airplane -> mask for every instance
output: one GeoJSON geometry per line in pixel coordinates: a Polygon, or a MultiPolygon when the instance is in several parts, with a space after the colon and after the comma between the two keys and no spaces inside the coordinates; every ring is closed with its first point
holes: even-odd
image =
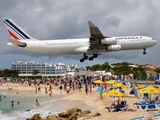
{"type": "Polygon", "coordinates": [[[90,30],[90,37],[86,38],[76,39],[69,39],[49,40],[38,40],[34,38],[29,35],[12,20],[10,19],[3,19],[3,21],[8,31],[12,38],[7,38],[10,42],[6,45],[10,46],[23,49],[26,50],[36,52],[48,54],[72,54],[76,55],[79,54],[83,54],[83,56],[80,60],[80,62],[83,62],[88,59],[91,61],[95,58],[96,58],[103,53],[108,52],[118,51],[125,50],[133,50],[142,49],[144,50],[143,54],[146,54],[146,48],[152,47],[153,46],[157,44],[157,41],[150,37],[144,36],[132,36],[112,37],[104,36],[97,26],[96,27],[91,21],[88,21],[89,26],[90,30]],[[87,56],[91,55],[90,56],[90,57],[87,56]]]}

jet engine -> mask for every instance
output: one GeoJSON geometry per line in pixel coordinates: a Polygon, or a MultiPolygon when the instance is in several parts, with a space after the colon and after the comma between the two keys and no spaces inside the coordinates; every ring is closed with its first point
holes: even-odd
{"type": "Polygon", "coordinates": [[[101,40],[99,40],[100,45],[101,44],[114,45],[118,42],[117,41],[116,38],[105,38],[101,40]]]}
{"type": "Polygon", "coordinates": [[[106,50],[113,51],[120,51],[121,49],[121,45],[111,45],[107,47],[106,46],[106,50]]]}

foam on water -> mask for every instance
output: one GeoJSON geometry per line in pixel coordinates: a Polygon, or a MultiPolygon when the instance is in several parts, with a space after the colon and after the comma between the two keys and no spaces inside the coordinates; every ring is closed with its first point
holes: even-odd
{"type": "Polygon", "coordinates": [[[49,95],[44,95],[26,96],[28,97],[22,96],[12,96],[6,95],[5,94],[6,98],[3,98],[4,94],[3,96],[1,93],[2,99],[0,103],[0,120],[26,120],[26,118],[30,118],[35,114],[40,114],[41,118],[45,118],[49,115],[53,115],[54,114],[56,115],[61,112],[73,107],[77,107],[84,110],[88,109],[93,110],[98,109],[95,107],[86,105],[83,101],[77,100],[72,101],[64,99],[58,99],[62,97],[63,96],[58,95],[54,95],[51,97],[47,96],[49,95]],[[11,100],[15,100],[20,101],[20,105],[17,105],[15,102],[13,109],[11,106],[11,100]],[[38,99],[40,106],[38,107],[35,106],[35,100],[38,99]],[[29,111],[25,111],[29,109],[31,110],[29,111]]]}
{"type": "Polygon", "coordinates": [[[4,94],[3,96],[1,93],[2,99],[0,102],[0,120],[26,120],[26,118],[30,118],[35,114],[40,114],[41,117],[44,118],[50,114],[48,113],[57,114],[56,110],[53,106],[52,108],[52,103],[61,96],[55,95],[51,97],[45,95],[27,96],[28,97],[22,96],[14,96],[6,95],[5,94],[6,98],[3,98],[4,94]],[[13,109],[11,106],[11,101],[14,100],[20,101],[20,105],[17,105],[15,102],[13,109]],[[40,103],[40,106],[38,107],[35,106],[35,101],[37,98],[40,103]],[[28,109],[30,109],[30,111],[25,111],[28,109]]]}

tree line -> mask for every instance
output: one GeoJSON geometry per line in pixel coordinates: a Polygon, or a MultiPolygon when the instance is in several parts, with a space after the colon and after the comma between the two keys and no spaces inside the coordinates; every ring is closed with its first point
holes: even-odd
{"type": "Polygon", "coordinates": [[[20,70],[15,70],[3,69],[5,70],[1,70],[0,73],[0,77],[18,77],[19,71],[20,70]]]}
{"type": "MultiPolygon", "coordinates": [[[[136,65],[136,67],[129,66],[131,65],[135,65],[132,63],[124,62],[120,63],[116,63],[109,65],[109,63],[107,62],[103,63],[105,64],[99,65],[101,64],[96,64],[92,66],[86,66],[86,70],[89,71],[89,70],[92,71],[100,71],[111,72],[113,74],[118,75],[133,74],[137,77],[146,77],[147,75],[147,73],[145,71],[149,69],[144,66],[146,65],[136,65]]],[[[154,70],[155,72],[160,73],[160,68],[158,68],[154,70]]]]}

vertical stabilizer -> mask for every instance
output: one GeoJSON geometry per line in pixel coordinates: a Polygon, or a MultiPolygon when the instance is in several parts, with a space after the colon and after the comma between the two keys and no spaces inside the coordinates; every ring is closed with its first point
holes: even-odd
{"type": "Polygon", "coordinates": [[[10,19],[4,19],[3,21],[6,26],[7,29],[12,38],[18,40],[30,39],[35,40],[34,38],[29,35],[21,28],[13,21],[10,19]]]}

